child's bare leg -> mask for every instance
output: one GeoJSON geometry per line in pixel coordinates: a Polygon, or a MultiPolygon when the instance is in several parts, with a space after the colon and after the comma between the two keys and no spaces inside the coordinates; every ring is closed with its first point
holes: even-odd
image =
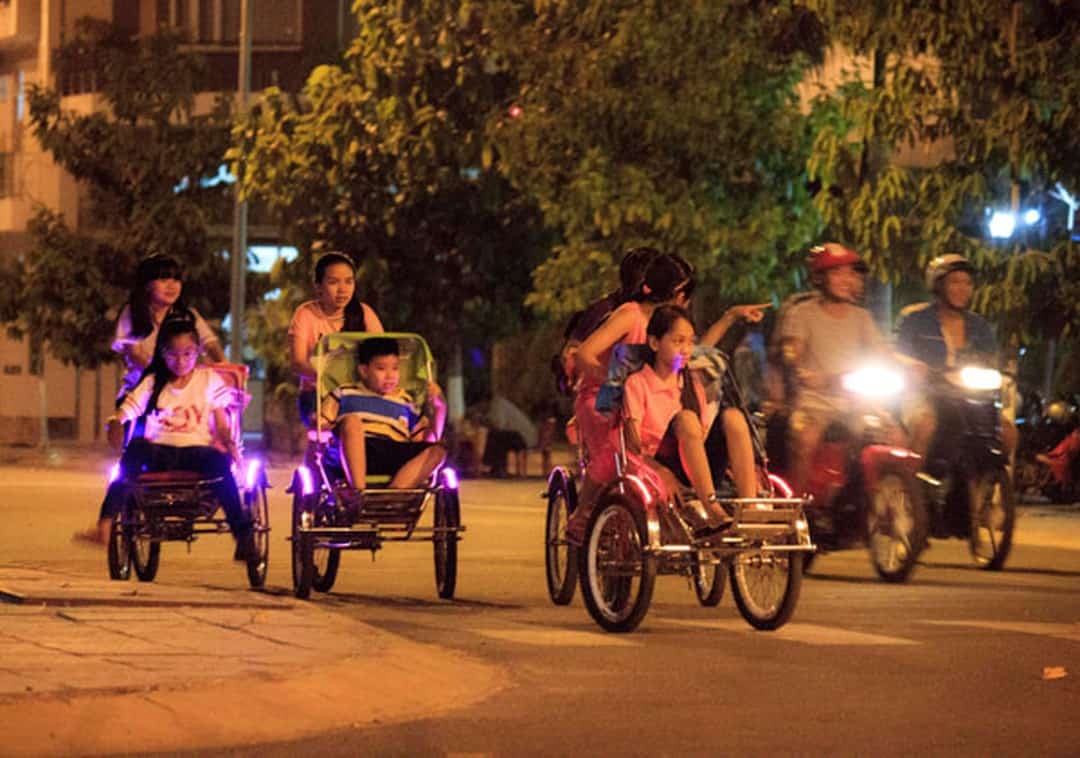
{"type": "Polygon", "coordinates": [[[695,492],[702,501],[709,501],[716,492],[705,450],[705,436],[703,427],[697,414],[683,410],[675,418],[675,433],[677,438],[681,462],[695,492]]]}
{"type": "Polygon", "coordinates": [[[366,479],[366,455],[363,425],[361,418],[353,414],[346,414],[340,420],[339,433],[341,441],[342,457],[347,481],[352,489],[363,490],[366,479]]]}
{"type": "Polygon", "coordinates": [[[446,458],[446,450],[441,444],[433,445],[406,462],[398,471],[391,480],[389,484],[389,488],[404,488],[409,489],[419,487],[427,481],[431,474],[446,458]]]}
{"type": "Polygon", "coordinates": [[[723,426],[731,470],[734,480],[738,497],[743,498],[751,498],[757,495],[757,478],[753,447],[748,426],[744,414],[738,409],[728,407],[717,421],[723,422],[723,426]]]}

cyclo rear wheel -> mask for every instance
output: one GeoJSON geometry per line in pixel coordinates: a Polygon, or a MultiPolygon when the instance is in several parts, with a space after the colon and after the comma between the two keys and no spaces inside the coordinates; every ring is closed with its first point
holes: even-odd
{"type": "Polygon", "coordinates": [[[751,550],[738,553],[734,558],[731,574],[731,587],[736,606],[744,619],[756,629],[768,631],[777,629],[790,620],[798,601],[801,590],[802,576],[802,556],[801,552],[751,550]]]}
{"type": "Polygon", "coordinates": [[[969,547],[973,558],[980,567],[989,570],[999,570],[1003,567],[1011,549],[1015,520],[1015,504],[1010,480],[1006,471],[999,468],[981,472],[970,482],[969,489],[970,526],[969,547]]]}
{"type": "Polygon", "coordinates": [[[265,484],[261,483],[245,493],[245,506],[252,520],[253,537],[256,550],[255,556],[248,559],[246,567],[250,586],[254,588],[260,588],[264,586],[268,569],[269,535],[270,530],[268,504],[265,484]]]}
{"type": "Polygon", "coordinates": [[[116,580],[129,580],[131,571],[131,560],[130,541],[124,529],[122,514],[115,514],[110,528],[107,554],[110,579],[116,580]]]}
{"type": "Polygon", "coordinates": [[[548,492],[548,500],[545,536],[545,563],[547,584],[551,601],[558,605],[568,605],[574,596],[578,579],[578,568],[577,547],[568,542],[566,532],[567,522],[577,505],[577,492],[572,478],[561,472],[553,477],[548,492]]]}
{"type": "Polygon", "coordinates": [[[457,547],[458,539],[457,530],[460,525],[460,506],[457,490],[442,488],[436,492],[435,499],[433,545],[435,577],[438,596],[444,599],[452,599],[456,589],[457,567],[457,547]]]}
{"type": "Polygon", "coordinates": [[[886,465],[881,470],[874,490],[868,494],[867,533],[871,560],[880,578],[889,583],[900,583],[907,580],[927,542],[929,520],[922,489],[914,476],[903,467],[886,465]]]}
{"type": "Polygon", "coordinates": [[[642,506],[621,495],[616,495],[600,502],[590,515],[584,546],[579,552],[579,569],[582,579],[582,591],[586,606],[594,621],[607,631],[623,633],[633,631],[644,618],[651,602],[657,571],[657,558],[646,550],[648,543],[646,519],[642,506]]]}
{"type": "Polygon", "coordinates": [[[315,535],[301,533],[301,528],[305,511],[310,514],[310,522],[312,526],[319,526],[324,519],[323,512],[326,510],[319,507],[322,494],[310,495],[305,496],[296,492],[293,502],[292,540],[292,571],[295,596],[302,599],[309,597],[312,588],[322,592],[328,592],[333,586],[338,570],[340,558],[339,550],[330,548],[315,549],[315,535]]]}
{"type": "Polygon", "coordinates": [[[715,607],[721,602],[728,576],[726,564],[720,563],[715,563],[695,557],[691,577],[698,600],[702,607],[715,607]]]}

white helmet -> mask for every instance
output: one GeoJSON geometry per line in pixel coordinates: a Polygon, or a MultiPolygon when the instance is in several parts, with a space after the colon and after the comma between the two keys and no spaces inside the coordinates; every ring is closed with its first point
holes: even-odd
{"type": "Polygon", "coordinates": [[[938,285],[947,275],[956,271],[964,271],[973,275],[976,271],[967,258],[958,254],[946,254],[933,258],[927,266],[925,273],[925,280],[926,288],[932,292],[936,292],[938,285]]]}

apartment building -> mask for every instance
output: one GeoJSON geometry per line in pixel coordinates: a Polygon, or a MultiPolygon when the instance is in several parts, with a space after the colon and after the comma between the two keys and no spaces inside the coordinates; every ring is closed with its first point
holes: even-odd
{"type": "MultiPolygon", "coordinates": [[[[150,34],[164,26],[181,31],[189,50],[203,56],[209,65],[207,103],[215,93],[236,90],[241,0],[0,0],[0,259],[9,260],[27,250],[26,224],[39,203],[63,213],[69,224],[80,225],[80,186],[42,151],[29,128],[25,92],[30,83],[43,84],[62,93],[62,108],[87,114],[101,107],[91,70],[57,71],[53,65],[53,51],[72,35],[77,20],[86,16],[111,21],[132,34],[150,34]]],[[[88,441],[100,438],[102,421],[111,411],[119,377],[117,366],[106,366],[94,371],[81,371],[54,360],[32,336],[17,341],[0,334],[0,444],[38,445],[50,440],[88,441]]],[[[334,58],[356,31],[349,0],[252,0],[255,4],[251,74],[253,92],[273,84],[291,91],[299,90],[312,66],[334,58]]],[[[259,225],[257,217],[249,231],[250,244],[275,244],[276,228],[259,225]]],[[[222,225],[212,230],[224,250],[231,246],[230,209],[221,209],[222,225]]]]}

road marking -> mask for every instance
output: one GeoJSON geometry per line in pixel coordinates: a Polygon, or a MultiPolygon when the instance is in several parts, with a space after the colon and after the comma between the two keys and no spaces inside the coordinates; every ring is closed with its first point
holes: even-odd
{"type": "Polygon", "coordinates": [[[1080,642],[1080,623],[1001,622],[985,620],[951,621],[928,620],[923,623],[941,626],[954,626],[982,628],[996,631],[1015,632],[1080,642]]]}
{"type": "MultiPolygon", "coordinates": [[[[826,646],[901,646],[923,644],[915,640],[853,631],[839,628],[802,623],[789,623],[777,630],[764,633],[767,637],[813,645],[826,646]]],[[[711,621],[664,619],[665,623],[681,626],[701,628],[729,632],[751,633],[756,631],[747,622],[740,620],[721,620],[711,621]]]]}
{"type": "Polygon", "coordinates": [[[624,637],[601,632],[589,632],[554,629],[535,629],[531,628],[499,629],[484,628],[471,630],[482,636],[527,645],[550,647],[591,647],[604,646],[627,647],[640,647],[641,643],[634,642],[624,637]]]}

